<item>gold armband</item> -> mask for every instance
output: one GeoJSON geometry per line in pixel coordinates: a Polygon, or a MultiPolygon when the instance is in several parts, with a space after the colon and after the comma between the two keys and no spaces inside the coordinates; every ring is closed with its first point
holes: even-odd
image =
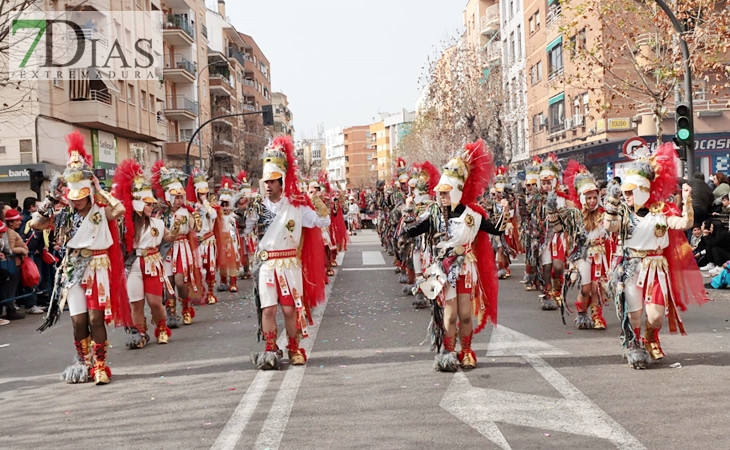
{"type": "Polygon", "coordinates": [[[312,202],[314,206],[315,211],[319,217],[325,217],[329,215],[329,210],[322,200],[320,196],[316,196],[312,198],[312,202]]]}
{"type": "Polygon", "coordinates": [[[201,216],[199,212],[195,211],[194,213],[193,211],[194,229],[197,233],[198,232],[202,229],[202,220],[201,216]]]}

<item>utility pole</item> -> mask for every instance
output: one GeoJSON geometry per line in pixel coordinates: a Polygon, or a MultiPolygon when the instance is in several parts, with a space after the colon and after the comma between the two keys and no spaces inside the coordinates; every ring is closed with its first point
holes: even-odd
{"type": "MultiPolygon", "coordinates": [[[[679,21],[668,5],[664,0],[654,0],[657,4],[666,14],[678,34],[679,47],[681,48],[684,70],[684,102],[687,108],[688,117],[693,118],[693,105],[692,82],[689,51],[687,43],[684,38],[685,27],[679,21]]],[[[689,137],[684,143],[685,147],[687,172],[689,177],[693,176],[695,169],[694,134],[693,120],[690,120],[688,125],[689,137]]]]}

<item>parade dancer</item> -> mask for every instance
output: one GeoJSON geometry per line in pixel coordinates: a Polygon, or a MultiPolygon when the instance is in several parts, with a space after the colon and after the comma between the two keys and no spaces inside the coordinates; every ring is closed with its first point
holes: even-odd
{"type": "Polygon", "coordinates": [[[253,193],[250,183],[248,182],[246,170],[238,173],[237,179],[239,186],[239,190],[233,200],[238,234],[240,254],[239,255],[242,271],[238,275],[243,279],[251,279],[250,264],[251,266],[251,257],[254,253],[257,245],[257,238],[254,232],[245,233],[245,220],[250,210],[260,204],[260,196],[253,193]]]}
{"type": "Polygon", "coordinates": [[[405,159],[399,157],[396,161],[396,171],[394,174],[394,187],[386,197],[386,206],[387,210],[389,227],[386,231],[387,238],[391,252],[388,253],[394,255],[394,265],[396,268],[396,274],[400,274],[399,278],[399,282],[404,284],[409,282],[407,266],[408,258],[407,251],[403,252],[398,246],[398,229],[401,224],[401,218],[409,188],[408,183],[410,178],[408,172],[405,159]]]}
{"type": "MultiPolygon", "coordinates": [[[[583,218],[583,229],[585,233],[585,242],[582,256],[576,261],[574,265],[580,280],[580,289],[575,306],[577,311],[576,324],[579,329],[595,329],[602,330],[606,329],[606,322],[603,316],[603,301],[605,297],[606,282],[613,250],[612,242],[603,225],[604,210],[599,201],[599,189],[595,179],[585,167],[580,166],[572,183],[564,175],[564,180],[570,188],[572,184],[571,197],[581,211],[583,218]]],[[[575,282],[572,277],[568,277],[566,284],[575,282]]]]}
{"type": "Polygon", "coordinates": [[[153,164],[151,179],[157,198],[164,198],[168,207],[163,216],[163,222],[175,238],[170,247],[163,252],[165,275],[177,291],[177,295],[170,295],[166,301],[168,326],[173,329],[179,327],[179,322],[177,314],[177,305],[178,299],[182,304],[182,324],[191,325],[196,314],[192,303],[201,303],[203,294],[202,278],[200,270],[196,231],[196,222],[193,217],[193,208],[186,204],[182,180],[185,175],[177,169],[169,169],[165,167],[163,161],[159,160],[153,164]]]}
{"type": "MultiPolygon", "coordinates": [[[[331,221],[329,225],[320,227],[324,249],[326,257],[325,264],[325,268],[327,276],[335,276],[334,268],[336,265],[336,246],[332,237],[331,226],[331,221]]],[[[329,195],[330,188],[326,172],[320,172],[319,176],[317,181],[311,181],[308,186],[308,194],[311,198],[318,197],[325,206],[328,216],[330,216],[331,209],[329,195]]]]}
{"type": "Polygon", "coordinates": [[[620,251],[612,266],[610,281],[610,292],[616,303],[618,314],[622,324],[622,333],[625,355],[630,366],[636,369],[646,369],[650,359],[657,360],[665,357],[658,336],[667,315],[670,332],[686,333],[678,311],[684,311],[689,303],[704,303],[707,299],[701,276],[683,230],[693,226],[692,188],[687,184],[682,185],[682,210],[667,200],[676,191],[677,175],[677,154],[672,143],[665,143],[651,156],[645,147],[634,155],[635,159],[624,172],[622,186],[610,185],[603,224],[609,232],[618,234],[620,251]],[[646,315],[643,336],[641,330],[642,314],[646,315]]]}
{"type": "Polygon", "coordinates": [[[214,294],[217,267],[218,253],[215,225],[218,215],[218,211],[210,202],[208,197],[209,187],[207,180],[207,174],[196,169],[192,177],[188,178],[188,183],[186,189],[187,200],[194,203],[194,211],[193,216],[196,228],[201,262],[201,269],[205,274],[205,280],[207,284],[207,293],[206,298],[208,304],[214,304],[218,302],[214,294]]]}
{"type": "Polygon", "coordinates": [[[260,214],[247,218],[247,232],[257,227],[261,236],[254,265],[255,288],[254,293],[259,314],[259,332],[265,343],[264,352],[251,354],[251,361],[261,370],[280,369],[281,352],[276,343],[278,331],[276,319],[277,305],[281,305],[288,339],[287,347],[289,360],[291,365],[304,365],[307,359],[305,352],[299,345],[300,338],[308,336],[307,326],[312,323],[310,309],[324,300],[324,287],[326,276],[324,272],[324,255],[322,241],[317,237],[318,227],[328,226],[330,222],[328,211],[317,195],[311,200],[299,191],[293,143],[290,136],[276,137],[264,152],[262,181],[267,195],[262,201],[260,214]]]}
{"type": "MultiPolygon", "coordinates": [[[[441,371],[455,371],[459,365],[466,370],[476,367],[477,359],[471,347],[473,335],[480,332],[489,320],[496,325],[497,317],[498,285],[495,260],[488,233],[499,234],[499,227],[495,227],[488,219],[485,211],[476,204],[477,197],[484,191],[490,180],[492,168],[492,155],[485,149],[483,140],[466,145],[464,152],[447,163],[435,189],[439,194],[445,220],[442,239],[436,246],[439,250],[435,263],[428,267],[424,274],[428,278],[418,286],[426,297],[433,301],[433,316],[430,328],[432,335],[432,348],[438,351],[443,343],[443,350],[436,358],[434,368],[441,371]],[[462,350],[456,355],[455,350],[457,332],[462,350]]],[[[431,221],[424,221],[406,231],[413,238],[426,232],[431,228],[431,221]]]]}
{"type": "Polygon", "coordinates": [[[576,208],[572,201],[566,200],[567,194],[559,184],[561,169],[555,154],[551,154],[542,163],[540,167],[540,188],[542,196],[548,197],[550,193],[555,193],[554,200],[549,206],[546,201],[539,213],[539,219],[545,221],[545,233],[541,235],[540,258],[543,292],[541,299],[541,310],[554,310],[561,306],[563,301],[562,294],[564,278],[563,278],[566,260],[566,242],[562,224],[558,213],[564,208],[576,208]]]}
{"type": "Polygon", "coordinates": [[[507,226],[511,224],[510,204],[506,197],[506,193],[507,177],[506,179],[507,167],[501,166],[496,169],[496,174],[494,181],[494,186],[490,192],[491,199],[487,202],[488,208],[486,209],[489,215],[489,220],[495,224],[500,223],[505,233],[491,237],[492,246],[496,254],[498,269],[498,279],[505,279],[511,277],[510,265],[511,261],[510,257],[516,256],[516,251],[508,245],[506,230],[507,226]]]}
{"type": "Polygon", "coordinates": [[[144,309],[146,300],[152,314],[152,319],[158,344],[167,344],[172,333],[166,322],[166,313],[162,298],[164,288],[173,295],[172,287],[165,276],[163,262],[159,249],[163,241],[172,242],[175,237],[165,228],[163,220],[151,216],[158,202],[153,194],[151,186],[139,163],[132,159],[121,161],[116,169],[114,179],[115,191],[125,208],[123,242],[125,250],[125,264],[128,270],[127,287],[134,323],[126,343],[129,349],[141,349],[150,341],[144,309]]]}
{"type": "Polygon", "coordinates": [[[538,273],[540,265],[540,239],[545,231],[544,221],[539,218],[539,214],[543,207],[543,198],[538,189],[541,159],[535,156],[525,170],[526,174],[525,181],[525,195],[524,210],[521,214],[522,220],[520,225],[521,233],[521,242],[525,252],[525,272],[524,279],[526,292],[540,289],[541,285],[538,273]]]}
{"type": "MultiPolygon", "coordinates": [[[[357,235],[357,230],[361,229],[360,218],[360,206],[358,205],[354,196],[350,194],[349,199],[349,204],[347,208],[346,215],[347,213],[348,232],[352,235],[357,235]]],[[[364,191],[361,192],[364,194],[364,191]]]]}
{"type": "Polygon", "coordinates": [[[334,264],[335,268],[337,265],[336,258],[337,252],[347,251],[347,244],[349,240],[345,218],[346,211],[343,208],[344,203],[343,199],[344,197],[342,192],[335,188],[330,192],[331,204],[331,224],[330,228],[333,241],[336,247],[334,264]]]}
{"type": "Polygon", "coordinates": [[[419,284],[425,280],[423,273],[424,269],[434,263],[437,250],[434,246],[437,242],[436,235],[440,229],[446,229],[443,222],[444,218],[438,203],[434,200],[435,190],[440,178],[440,171],[431,163],[427,161],[421,164],[414,164],[414,169],[416,173],[413,189],[413,197],[406,200],[406,207],[404,211],[404,227],[429,222],[428,230],[422,234],[414,238],[412,249],[412,263],[415,281],[412,286],[407,287],[416,298],[412,303],[413,308],[420,309],[428,307],[429,303],[422,293],[418,288],[419,284]]]}
{"type": "Polygon", "coordinates": [[[237,283],[239,268],[241,263],[240,256],[241,252],[240,243],[237,227],[236,215],[233,210],[233,195],[236,193],[233,189],[233,181],[226,177],[222,177],[221,182],[221,186],[218,191],[218,202],[221,209],[220,222],[221,220],[221,236],[222,244],[219,249],[220,251],[219,257],[225,257],[234,261],[227,268],[225,264],[219,264],[220,280],[219,291],[229,291],[233,293],[238,292],[237,283]]]}
{"type": "Polygon", "coordinates": [[[118,219],[124,215],[125,209],[119,200],[102,189],[90,166],[91,157],[84,150],[84,137],[78,130],[68,136],[68,163],[62,181],[57,176],[51,184],[51,191],[30,222],[31,229],[44,230],[53,227],[62,243],[63,255],[57,274],[50,307],[45,322],[38,330],[43,331],[57,322],[66,305],[69,309],[77,354],[73,365],[66,368],[60,378],[69,383],[85,382],[91,377],[97,385],[110,383],[111,371],[106,364],[108,344],[105,324],[114,321],[115,325],[132,326],[132,321],[127,293],[123,258],[119,241],[118,219]],[[62,199],[63,181],[67,189],[66,200],[62,199]],[[68,205],[55,210],[60,201],[68,205]]]}

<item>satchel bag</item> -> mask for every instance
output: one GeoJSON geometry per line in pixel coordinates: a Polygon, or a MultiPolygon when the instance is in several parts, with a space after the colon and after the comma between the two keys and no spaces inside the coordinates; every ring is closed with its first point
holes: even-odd
{"type": "Polygon", "coordinates": [[[37,266],[33,260],[29,257],[23,257],[20,268],[21,272],[21,282],[23,286],[28,287],[34,287],[40,283],[40,275],[39,270],[37,266]]]}

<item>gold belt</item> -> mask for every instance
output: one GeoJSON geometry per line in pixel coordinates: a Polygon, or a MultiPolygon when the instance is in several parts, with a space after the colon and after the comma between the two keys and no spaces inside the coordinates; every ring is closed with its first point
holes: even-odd
{"type": "Polygon", "coordinates": [[[663,256],[663,250],[652,250],[646,251],[642,250],[628,249],[629,257],[634,258],[641,258],[655,256],[663,256]]]}
{"type": "Polygon", "coordinates": [[[140,256],[145,257],[154,255],[159,253],[159,249],[155,247],[152,248],[138,249],[137,248],[136,252],[138,256],[140,256]]]}
{"type": "Polygon", "coordinates": [[[288,249],[286,250],[273,250],[271,251],[263,250],[259,252],[258,257],[263,261],[287,258],[296,257],[298,253],[296,249],[288,249]]]}
{"type": "Polygon", "coordinates": [[[72,256],[76,257],[80,256],[86,258],[92,256],[99,256],[108,254],[106,249],[102,250],[93,250],[85,248],[83,249],[74,249],[72,252],[72,256]]]}

